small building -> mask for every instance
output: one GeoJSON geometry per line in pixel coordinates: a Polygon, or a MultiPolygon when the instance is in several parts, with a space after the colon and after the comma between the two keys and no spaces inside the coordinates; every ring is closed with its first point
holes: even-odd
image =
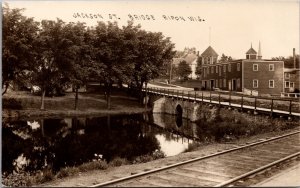
{"type": "Polygon", "coordinates": [[[217,59],[217,54],[210,45],[201,55],[202,59],[202,85],[205,89],[212,90],[218,88],[222,90],[242,92],[246,93],[261,95],[280,95],[281,92],[283,92],[283,77],[284,63],[283,61],[263,60],[261,55],[260,44],[258,53],[252,48],[252,44],[251,47],[246,53],[246,59],[233,60],[221,63],[217,59]]]}
{"type": "Polygon", "coordinates": [[[186,61],[187,63],[191,68],[192,72],[188,77],[192,79],[196,79],[197,78],[196,71],[197,64],[198,54],[195,53],[197,52],[186,53],[183,57],[175,58],[173,58],[173,65],[177,67],[178,67],[179,63],[182,61],[186,61]]]}
{"type": "Polygon", "coordinates": [[[300,69],[294,68],[285,68],[284,71],[284,93],[299,93],[300,91],[300,69]]]}

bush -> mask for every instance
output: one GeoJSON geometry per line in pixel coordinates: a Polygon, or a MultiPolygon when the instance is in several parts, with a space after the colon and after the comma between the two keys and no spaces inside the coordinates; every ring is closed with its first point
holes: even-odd
{"type": "Polygon", "coordinates": [[[18,110],[22,109],[22,106],[21,101],[13,98],[4,98],[2,99],[3,105],[3,109],[13,109],[18,110]]]}
{"type": "Polygon", "coordinates": [[[42,183],[53,180],[55,176],[54,175],[52,170],[48,169],[46,170],[44,170],[42,176],[42,177],[39,181],[39,183],[42,183]]]}
{"type": "Polygon", "coordinates": [[[91,170],[99,169],[103,170],[108,168],[108,165],[106,161],[104,160],[96,160],[98,161],[93,161],[86,163],[83,164],[78,167],[79,171],[85,172],[91,170]]]}
{"type": "Polygon", "coordinates": [[[133,164],[140,163],[145,163],[153,160],[153,157],[152,156],[148,154],[148,155],[137,156],[133,161],[133,164]]]}
{"type": "Polygon", "coordinates": [[[68,168],[67,167],[65,168],[59,169],[61,170],[57,173],[57,177],[59,178],[63,178],[68,176],[68,168]]]}
{"type": "Polygon", "coordinates": [[[126,159],[118,157],[114,158],[109,164],[111,166],[115,167],[128,164],[128,161],[126,159]]]}
{"type": "Polygon", "coordinates": [[[154,160],[161,158],[162,158],[166,157],[165,153],[163,151],[159,150],[155,150],[152,155],[154,160]]]}

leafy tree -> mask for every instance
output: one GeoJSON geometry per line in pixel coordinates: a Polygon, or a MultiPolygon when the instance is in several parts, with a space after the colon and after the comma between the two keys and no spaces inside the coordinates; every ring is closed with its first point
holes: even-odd
{"type": "Polygon", "coordinates": [[[202,72],[202,59],[200,56],[197,58],[197,62],[195,74],[197,75],[197,79],[201,78],[202,72]]]}
{"type": "Polygon", "coordinates": [[[28,71],[31,70],[32,64],[34,58],[33,49],[34,47],[32,41],[35,40],[38,28],[38,22],[34,22],[33,18],[28,18],[22,15],[22,11],[25,9],[10,9],[6,3],[3,8],[3,12],[2,33],[3,31],[2,40],[2,88],[3,90],[2,95],[5,94],[9,86],[13,81],[22,82],[28,77],[28,71]]]}
{"type": "Polygon", "coordinates": [[[54,90],[58,91],[65,87],[69,80],[68,73],[72,67],[72,63],[74,55],[74,51],[72,47],[72,41],[66,38],[66,29],[65,24],[62,20],[58,19],[56,21],[44,20],[41,23],[41,29],[35,42],[35,61],[34,70],[32,73],[32,83],[39,86],[42,92],[41,97],[41,109],[44,109],[44,99],[46,91],[47,90],[52,93],[54,90]]]}
{"type": "MultiPolygon", "coordinates": [[[[98,22],[98,24],[95,28],[93,40],[92,44],[94,49],[95,62],[98,63],[98,67],[103,65],[103,71],[101,71],[101,74],[98,74],[99,80],[105,84],[105,88],[107,97],[107,107],[109,110],[111,106],[110,101],[111,90],[114,83],[121,83],[125,80],[127,80],[127,76],[132,69],[131,62],[130,60],[132,56],[128,52],[128,46],[132,46],[129,43],[132,38],[131,36],[125,36],[123,30],[119,28],[116,22],[112,23],[108,22],[107,26],[104,22],[98,22]]],[[[133,51],[135,48],[131,47],[132,49],[129,51],[133,51]]]]}
{"type": "Polygon", "coordinates": [[[225,63],[232,60],[232,57],[231,56],[227,56],[223,54],[222,55],[220,58],[219,62],[221,63],[225,63]]]}
{"type": "Polygon", "coordinates": [[[69,70],[68,74],[69,82],[71,83],[72,87],[75,91],[75,103],[74,108],[77,109],[78,107],[78,89],[86,84],[89,78],[90,74],[90,69],[92,66],[92,48],[90,44],[91,40],[91,34],[86,28],[85,24],[79,22],[75,23],[71,22],[72,23],[68,23],[65,27],[66,33],[66,39],[70,40],[73,43],[70,47],[70,51],[72,51],[73,55],[71,61],[72,65],[69,70]]]}
{"type": "Polygon", "coordinates": [[[187,80],[189,75],[192,73],[191,67],[189,66],[185,60],[184,60],[180,62],[178,66],[178,75],[184,79],[185,80],[187,80]]]}
{"type": "MultiPolygon", "coordinates": [[[[294,60],[293,56],[290,56],[286,58],[282,56],[278,56],[280,57],[273,57],[272,60],[284,61],[284,67],[287,68],[293,68],[294,66],[294,60]]],[[[298,53],[296,56],[295,54],[296,58],[296,68],[300,68],[299,57],[298,53]]]]}
{"type": "Polygon", "coordinates": [[[134,72],[132,79],[137,87],[141,91],[143,85],[148,83],[152,79],[157,78],[160,74],[165,74],[166,70],[162,69],[165,65],[170,63],[175,54],[174,48],[174,44],[170,42],[170,38],[165,38],[160,31],[159,33],[152,32],[148,32],[143,30],[139,30],[138,34],[138,39],[135,53],[134,64],[134,72]]]}

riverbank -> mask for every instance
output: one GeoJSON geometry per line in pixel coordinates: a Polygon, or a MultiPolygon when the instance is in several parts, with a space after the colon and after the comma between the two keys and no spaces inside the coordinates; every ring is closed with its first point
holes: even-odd
{"type": "Polygon", "coordinates": [[[237,140],[225,143],[209,143],[203,144],[196,148],[196,150],[194,151],[182,153],[177,155],[159,159],[145,163],[136,164],[130,165],[125,165],[117,167],[113,167],[103,170],[94,170],[86,172],[82,172],[75,175],[67,177],[60,179],[59,178],[52,181],[47,182],[36,186],[41,187],[81,187],[90,186],[115,179],[146,171],[180,162],[202,156],[204,156],[228,149],[233,148],[238,145],[255,142],[260,140],[269,138],[281,135],[300,130],[299,125],[298,127],[291,129],[283,131],[278,131],[255,135],[250,137],[244,137],[237,140]]]}
{"type": "Polygon", "coordinates": [[[151,108],[146,108],[142,106],[136,98],[130,97],[123,93],[111,97],[111,109],[107,109],[106,105],[106,101],[104,95],[99,94],[83,93],[79,94],[78,109],[74,111],[75,98],[73,93],[68,93],[64,96],[56,97],[45,97],[45,109],[40,111],[40,96],[33,95],[27,92],[14,92],[3,96],[2,103],[3,101],[2,118],[5,119],[21,119],[25,118],[28,119],[40,117],[47,118],[61,117],[62,116],[67,117],[76,116],[80,117],[95,116],[104,116],[110,114],[112,115],[133,114],[151,111],[151,108]],[[10,106],[7,109],[6,106],[10,106]]]}

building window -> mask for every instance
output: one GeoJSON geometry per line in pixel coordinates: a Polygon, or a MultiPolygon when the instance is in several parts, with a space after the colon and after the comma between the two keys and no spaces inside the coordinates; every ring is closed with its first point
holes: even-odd
{"type": "Polygon", "coordinates": [[[218,88],[218,79],[216,79],[216,88],[218,88]]]}
{"type": "Polygon", "coordinates": [[[214,67],[212,65],[211,69],[211,73],[214,73],[214,67]]]}
{"type": "Polygon", "coordinates": [[[224,79],[223,82],[223,87],[226,87],[226,79],[224,79]]]}
{"type": "Polygon", "coordinates": [[[217,58],[213,58],[214,62],[215,65],[217,62],[217,58]]]}
{"type": "Polygon", "coordinates": [[[237,63],[237,71],[240,71],[240,63],[237,63]]]}
{"type": "Polygon", "coordinates": [[[240,88],[240,78],[238,78],[237,81],[237,88],[240,88]]]}
{"type": "Polygon", "coordinates": [[[218,66],[216,66],[216,73],[218,73],[218,66]]]}
{"type": "Polygon", "coordinates": [[[269,80],[269,88],[274,88],[274,80],[269,80]]]}
{"type": "Polygon", "coordinates": [[[226,65],[224,65],[223,68],[223,72],[226,72],[226,65]]]}
{"type": "Polygon", "coordinates": [[[290,88],[294,88],[294,82],[290,82],[290,88]]]}
{"type": "Polygon", "coordinates": [[[290,88],[290,82],[286,81],[285,84],[285,88],[290,88]]]}
{"type": "Polygon", "coordinates": [[[222,68],[223,67],[219,66],[219,76],[221,76],[222,68]]]}
{"type": "Polygon", "coordinates": [[[285,79],[289,79],[290,77],[290,73],[284,73],[284,75],[285,79]]]}
{"type": "Polygon", "coordinates": [[[220,88],[222,88],[222,79],[220,79],[219,82],[220,88]]]}
{"type": "Polygon", "coordinates": [[[253,71],[258,71],[258,64],[253,64],[253,71]]]}
{"type": "Polygon", "coordinates": [[[231,64],[228,64],[228,72],[231,72],[231,64]]]}
{"type": "Polygon", "coordinates": [[[253,80],[253,88],[258,88],[258,80],[254,79],[256,80],[253,80]]]}
{"type": "Polygon", "coordinates": [[[269,71],[274,71],[274,64],[269,64],[269,71]]]}

